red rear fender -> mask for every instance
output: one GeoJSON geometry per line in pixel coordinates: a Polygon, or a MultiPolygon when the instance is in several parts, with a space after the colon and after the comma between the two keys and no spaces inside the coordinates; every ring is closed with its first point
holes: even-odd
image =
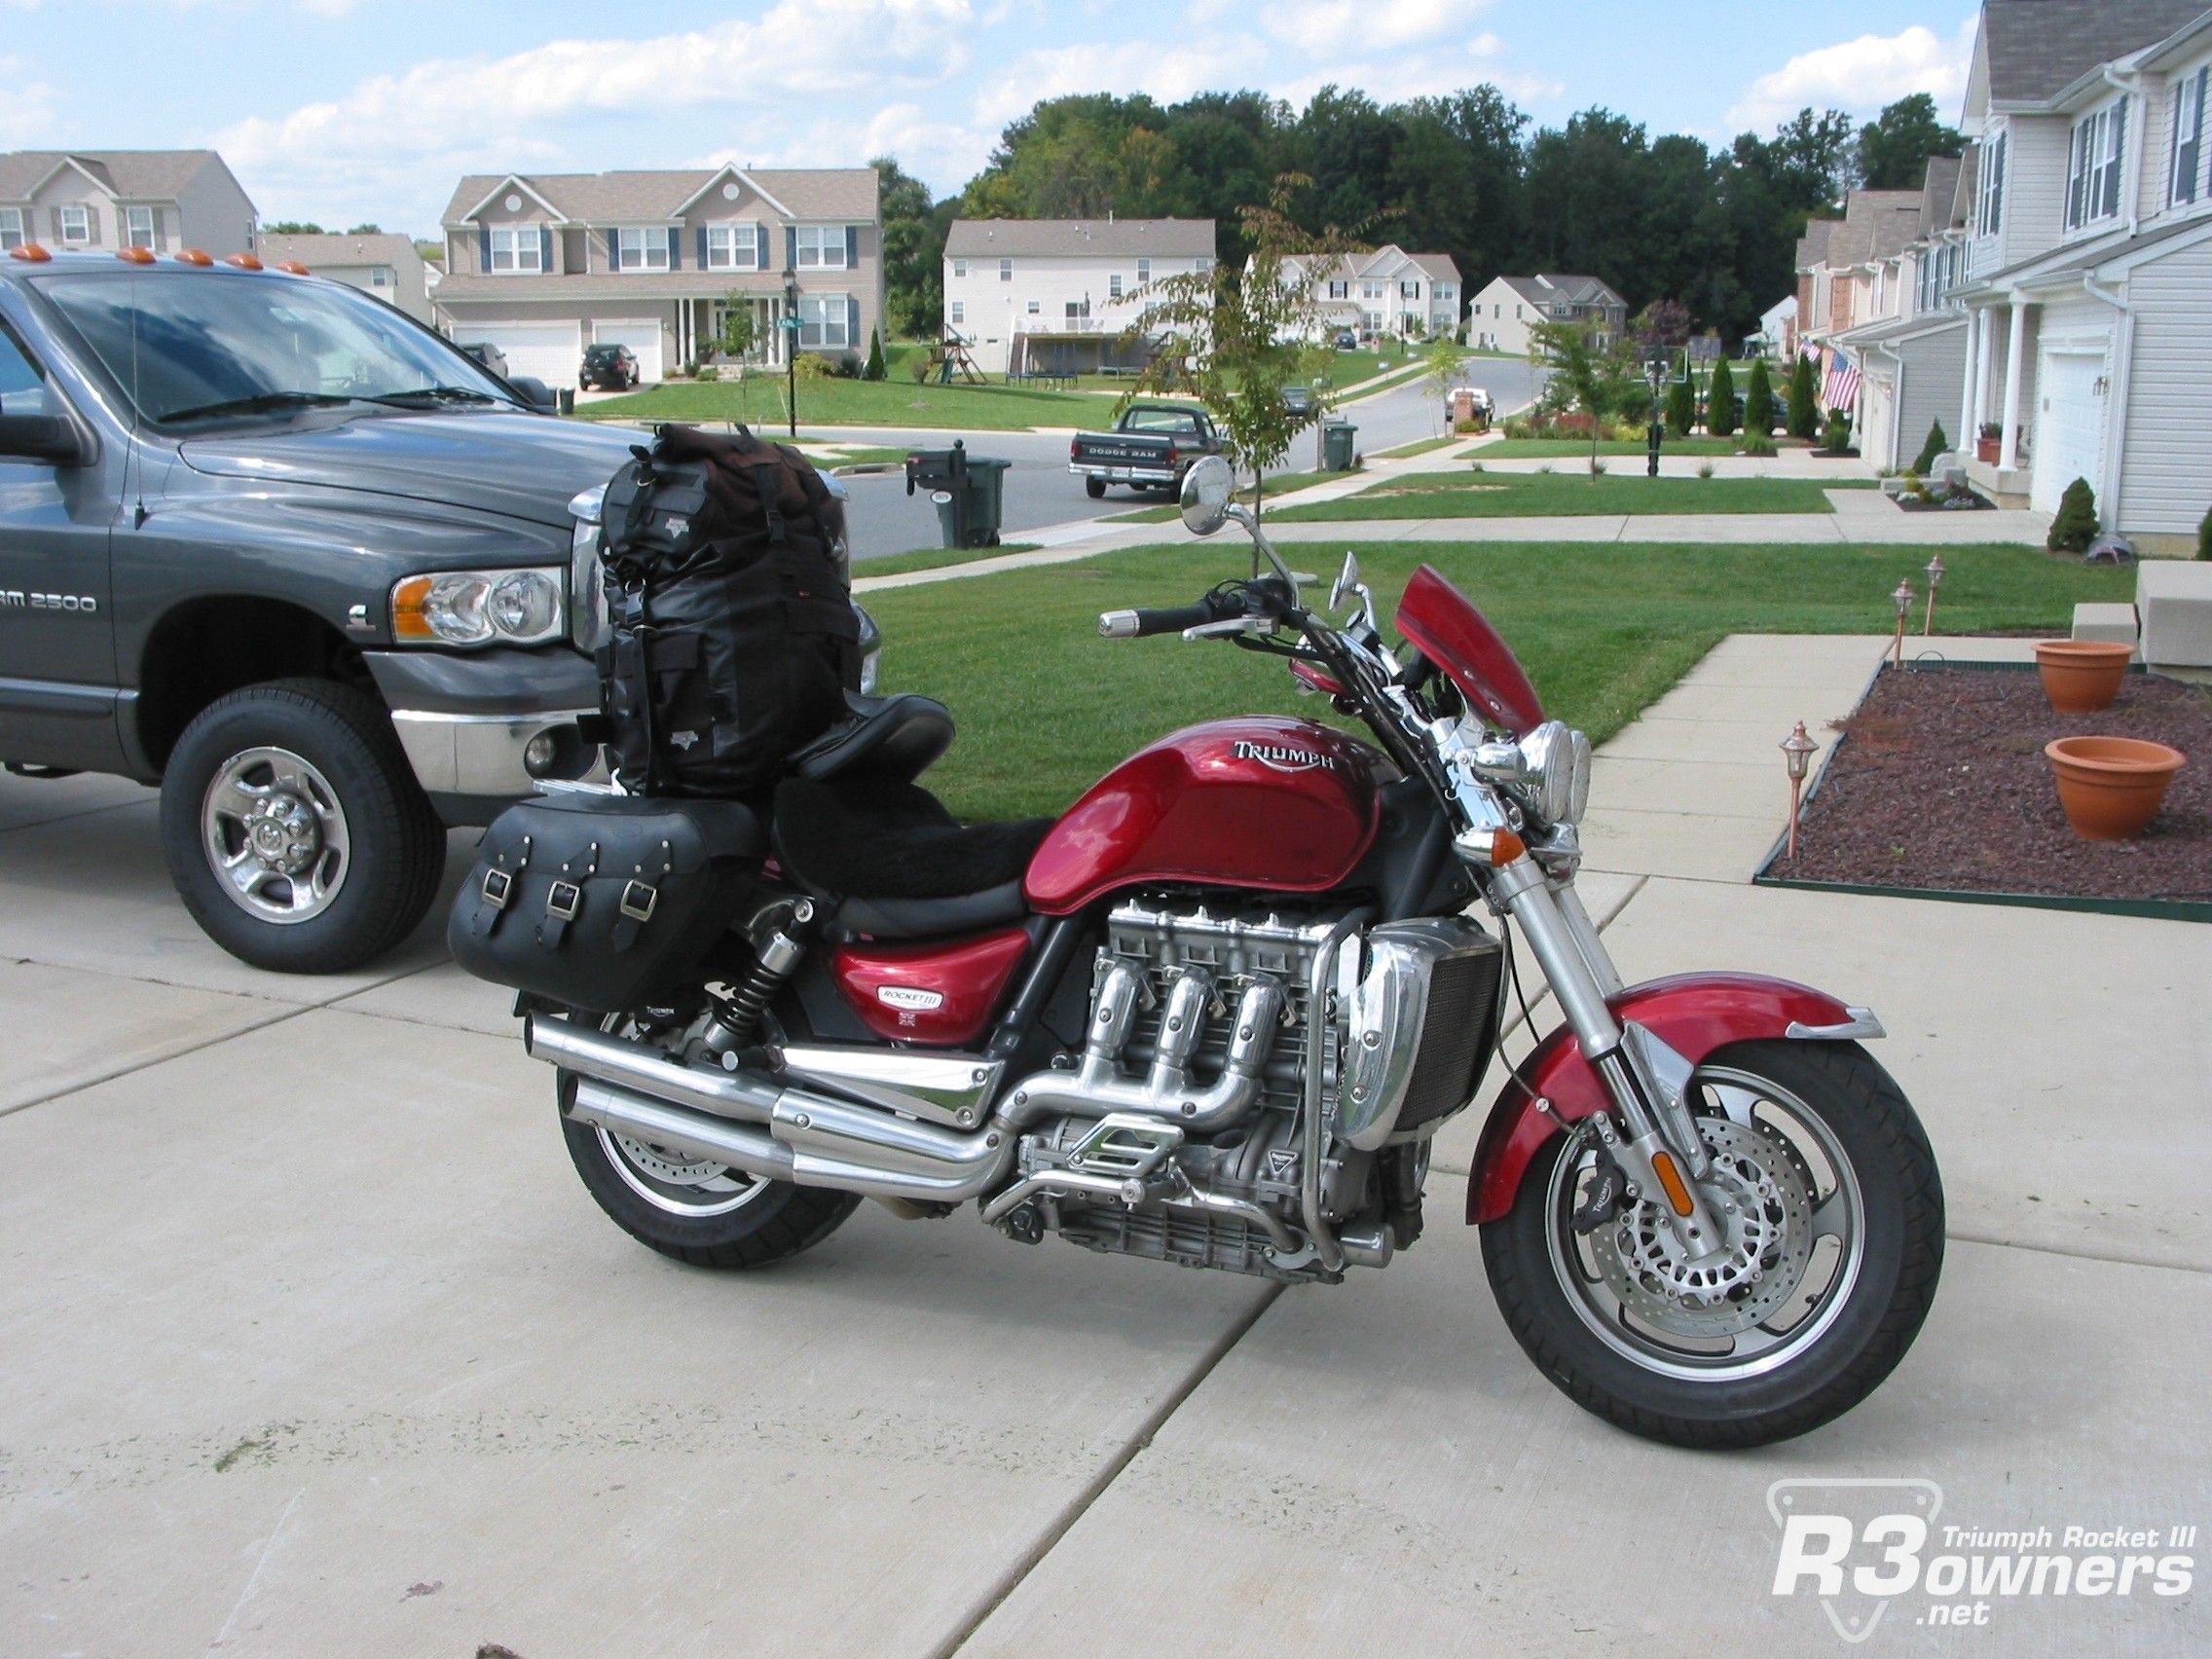
{"type": "MultiPolygon", "coordinates": [[[[1610,1004],[1619,1019],[1638,1021],[1695,1065],[1723,1047],[1739,1042],[1802,1035],[1855,1026],[1862,1015],[1826,994],[1788,980],[1745,974],[1710,973],[1671,977],[1629,987],[1610,1004]]],[[[1509,1080],[1492,1108],[1479,1140],[1468,1189],[1468,1222],[1485,1223],[1507,1214],[1535,1153],[1566,1123],[1610,1108],[1610,1097],[1570,1031],[1564,1026],[1549,1035],[1519,1070],[1551,1111],[1541,1111],[1518,1080],[1509,1080]]]]}

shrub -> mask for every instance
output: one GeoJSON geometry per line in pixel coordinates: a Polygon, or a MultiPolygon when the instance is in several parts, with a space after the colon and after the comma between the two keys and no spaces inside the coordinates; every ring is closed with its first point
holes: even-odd
{"type": "Polygon", "coordinates": [[[1737,445],[1740,454],[1756,458],[1772,458],[1778,454],[1777,446],[1771,437],[1760,433],[1748,425],[1746,434],[1737,445]]]}
{"type": "Polygon", "coordinates": [[[880,330],[871,330],[870,345],[863,374],[864,379],[870,382],[880,382],[886,380],[887,370],[880,330]]]}
{"type": "Polygon", "coordinates": [[[1736,413],[1733,376],[1727,359],[1723,358],[1716,363],[1708,390],[1706,425],[1708,433],[1714,436],[1729,436],[1736,430],[1736,413]]]}
{"type": "Polygon", "coordinates": [[[2197,540],[2196,558],[2201,561],[2212,561],[2212,509],[2208,509],[2199,526],[2197,540]]]}
{"type": "Polygon", "coordinates": [[[1760,357],[1753,361],[1746,395],[1745,430],[1763,439],[1769,437],[1774,429],[1776,413],[1769,372],[1765,359],[1760,357]]]}
{"type": "Polygon", "coordinates": [[[910,377],[917,386],[925,384],[936,367],[928,350],[917,348],[909,353],[906,364],[910,377]]]}
{"type": "Polygon", "coordinates": [[[1685,374],[1681,379],[1675,381],[1670,387],[1666,409],[1666,422],[1671,432],[1677,437],[1688,437],[1695,424],[1695,388],[1685,374]]]}
{"type": "Polygon", "coordinates": [[[1537,473],[1548,475],[1554,471],[1552,464],[1548,461],[1544,461],[1538,465],[1536,469],[1537,473]]]}
{"type": "Polygon", "coordinates": [[[1642,421],[1625,420],[1618,423],[1610,429],[1608,436],[1615,441],[1627,443],[1641,443],[1645,441],[1647,436],[1647,426],[1642,421]]]}
{"type": "Polygon", "coordinates": [[[2093,492],[2085,478],[2078,478],[2066,487],[2046,538],[2046,547],[2052,551],[2083,553],[2098,534],[2100,527],[2093,492]]]}
{"type": "Polygon", "coordinates": [[[1939,420],[1932,423],[1931,428],[1912,469],[1916,474],[1925,475],[1933,469],[1936,458],[1950,449],[1947,436],[1939,420]]]}
{"type": "Polygon", "coordinates": [[[830,378],[833,371],[830,361],[820,353],[809,351],[801,351],[792,360],[791,373],[798,381],[812,382],[830,378]]]}
{"type": "Polygon", "coordinates": [[[1843,455],[1849,452],[1852,432],[1851,419],[1847,411],[1829,410],[1822,440],[1822,450],[1830,455],[1843,455]]]}
{"type": "Polygon", "coordinates": [[[1697,476],[1702,479],[1711,479],[1714,474],[1714,468],[1711,460],[1701,461],[1697,470],[1697,476]]]}
{"type": "Polygon", "coordinates": [[[1593,458],[1591,463],[1591,471],[1593,476],[1600,476],[1605,474],[1608,470],[1607,462],[1604,460],[1599,458],[1593,458]]]}
{"type": "Polygon", "coordinates": [[[682,373],[684,378],[695,380],[701,377],[701,363],[696,359],[687,360],[682,366],[682,373]]]}
{"type": "MultiPolygon", "coordinates": [[[[1482,473],[1486,471],[1485,463],[1478,459],[1471,462],[1470,471],[1477,473],[1482,473]]],[[[2208,512],[2207,517],[2208,524],[2212,524],[2212,512],[2208,512]]]]}
{"type": "Polygon", "coordinates": [[[1816,433],[1818,423],[1814,367],[1811,357],[1800,354],[1792,367],[1788,389],[1786,422],[1788,435],[1809,441],[1816,433]]]}

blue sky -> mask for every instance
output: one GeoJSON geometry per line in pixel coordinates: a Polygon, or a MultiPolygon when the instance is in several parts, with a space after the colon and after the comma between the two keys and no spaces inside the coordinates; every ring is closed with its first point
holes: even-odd
{"type": "Polygon", "coordinates": [[[1910,91],[1930,91],[1956,120],[1975,9],[1962,1],[1858,0],[1846,7],[1719,0],[1690,6],[1642,0],[787,0],[740,5],[631,0],[0,0],[0,147],[220,148],[267,219],[303,218],[429,233],[461,172],[714,165],[843,166],[892,152],[941,196],[978,169],[1000,129],[1042,95],[1141,89],[1168,101],[1200,90],[1252,86],[1299,103],[1324,82],[1360,87],[1383,101],[1493,80],[1541,122],[1603,103],[1649,126],[1720,140],[1745,128],[1763,130],[1806,103],[1868,113],[1910,91]]]}

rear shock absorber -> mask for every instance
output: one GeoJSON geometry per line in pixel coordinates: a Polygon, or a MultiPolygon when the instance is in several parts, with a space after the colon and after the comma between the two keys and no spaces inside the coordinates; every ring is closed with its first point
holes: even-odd
{"type": "Polygon", "coordinates": [[[758,1043],[762,1017],[771,1001],[804,957],[805,945],[797,936],[813,918],[816,909],[810,898],[797,897],[776,900],[756,913],[745,930],[755,954],[755,963],[728,1000],[719,1008],[716,1022],[706,1035],[707,1048],[720,1054],[730,1054],[758,1043]]]}

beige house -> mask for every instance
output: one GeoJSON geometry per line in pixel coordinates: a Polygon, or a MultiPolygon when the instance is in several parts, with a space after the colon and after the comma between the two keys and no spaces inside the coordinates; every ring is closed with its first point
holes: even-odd
{"type": "Polygon", "coordinates": [[[1323,338],[1346,329],[1363,338],[1388,333],[1419,340],[1456,332],[1463,300],[1459,272],[1450,256],[1442,253],[1409,253],[1390,243],[1370,251],[1321,263],[1292,255],[1283,261],[1286,279],[1310,278],[1323,338]]]}
{"type": "Polygon", "coordinates": [[[258,225],[256,210],[220,156],[209,150],[175,151],[25,151],[0,154],[0,252],[32,242],[57,249],[145,247],[161,253],[195,248],[217,257],[254,251],[258,225]]]}
{"type": "Polygon", "coordinates": [[[368,292],[425,323],[432,322],[427,267],[410,237],[393,233],[298,235],[264,232],[258,251],[266,262],[289,261],[307,266],[312,272],[368,292]]]}
{"type": "Polygon", "coordinates": [[[562,174],[474,175],[461,179],[443,216],[448,260],[433,298],[439,326],[460,344],[490,343],[504,352],[511,372],[560,386],[575,382],[586,345],[619,343],[635,351],[646,382],[710,353],[729,304],[749,307],[755,323],[751,361],[782,365],[793,334],[800,350],[864,358],[885,313],[878,176],[873,168],[762,169],[726,166],[716,169],[562,174]]]}
{"type": "Polygon", "coordinates": [[[1150,353],[1150,343],[1124,343],[1122,337],[1143,308],[1132,296],[1155,278],[1210,269],[1215,261],[1215,221],[1179,219],[1107,220],[956,220],[949,229],[943,262],[944,330],[966,342],[978,367],[987,373],[1070,373],[1140,367],[1150,353]]]}
{"type": "Polygon", "coordinates": [[[1554,273],[1530,276],[1498,276],[1475,296],[1467,323],[1467,345],[1525,355],[1529,348],[1530,329],[1539,322],[1583,321],[1592,347],[1600,350],[1621,337],[1626,325],[1626,301],[1606,284],[1594,276],[1554,273]]]}

